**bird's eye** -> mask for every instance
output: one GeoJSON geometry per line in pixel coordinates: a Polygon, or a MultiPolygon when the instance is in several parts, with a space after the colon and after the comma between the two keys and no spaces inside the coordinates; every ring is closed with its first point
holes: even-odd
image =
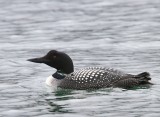
{"type": "Polygon", "coordinates": [[[57,58],[55,57],[57,56],[53,56],[53,59],[57,58]]]}

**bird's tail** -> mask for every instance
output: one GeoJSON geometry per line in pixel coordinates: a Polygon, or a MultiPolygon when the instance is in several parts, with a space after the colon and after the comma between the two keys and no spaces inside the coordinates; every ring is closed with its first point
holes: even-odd
{"type": "Polygon", "coordinates": [[[139,84],[153,84],[148,81],[151,80],[150,74],[147,72],[143,72],[139,74],[134,76],[137,80],[138,78],[139,84]]]}

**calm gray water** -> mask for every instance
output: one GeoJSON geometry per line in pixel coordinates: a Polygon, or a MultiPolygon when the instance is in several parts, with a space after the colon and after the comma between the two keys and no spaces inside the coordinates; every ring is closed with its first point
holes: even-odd
{"type": "Polygon", "coordinates": [[[0,77],[0,117],[84,117],[119,117],[123,116],[132,117],[160,117],[160,82],[159,78],[160,62],[160,0],[74,0],[0,0],[0,77]],[[91,66],[101,66],[110,67],[124,71],[124,72],[136,74],[145,71],[150,71],[154,85],[149,88],[143,88],[135,90],[124,90],[119,88],[111,89],[101,89],[93,91],[79,90],[74,90],[70,91],[66,90],[61,90],[53,91],[49,88],[45,86],[45,81],[47,77],[55,72],[55,69],[49,67],[43,64],[37,64],[26,61],[27,59],[44,55],[51,49],[54,49],[68,53],[74,61],[75,69],[91,66]]]}

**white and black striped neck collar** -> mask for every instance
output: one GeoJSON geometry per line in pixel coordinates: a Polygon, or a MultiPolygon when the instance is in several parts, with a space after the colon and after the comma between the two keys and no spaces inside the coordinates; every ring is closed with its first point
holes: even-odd
{"type": "Polygon", "coordinates": [[[66,74],[58,70],[58,71],[55,72],[52,76],[55,78],[60,80],[65,78],[66,76],[66,74]]]}

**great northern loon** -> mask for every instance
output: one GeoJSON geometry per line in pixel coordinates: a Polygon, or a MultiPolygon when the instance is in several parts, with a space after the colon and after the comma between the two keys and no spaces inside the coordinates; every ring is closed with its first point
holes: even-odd
{"type": "Polygon", "coordinates": [[[29,59],[27,60],[32,62],[39,63],[44,63],[58,70],[51,76],[46,80],[46,84],[50,86],[55,85],[55,86],[67,89],[94,89],[110,87],[130,88],[144,84],[152,84],[148,81],[151,80],[150,75],[148,72],[144,72],[137,75],[127,74],[120,71],[108,68],[102,67],[91,67],[82,69],[75,71],[74,72],[74,68],[72,60],[68,55],[63,52],[58,51],[54,50],[50,50],[44,57],[29,59]]]}

